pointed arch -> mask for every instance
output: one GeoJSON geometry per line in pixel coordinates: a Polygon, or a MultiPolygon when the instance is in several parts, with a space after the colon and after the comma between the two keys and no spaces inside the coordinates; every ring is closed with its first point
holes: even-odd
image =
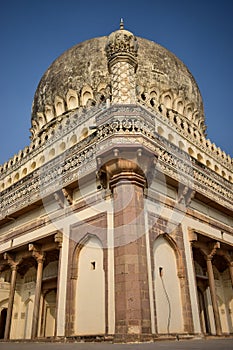
{"type": "Polygon", "coordinates": [[[163,93],[160,98],[160,102],[164,104],[166,108],[172,108],[173,102],[173,95],[171,91],[167,91],[163,93]]]}
{"type": "Polygon", "coordinates": [[[43,301],[42,315],[43,315],[42,319],[43,321],[41,327],[41,335],[44,337],[54,337],[55,335],[55,328],[56,308],[56,302],[57,294],[55,289],[50,289],[44,294],[43,301]]]}
{"type": "Polygon", "coordinates": [[[0,309],[3,308],[7,307],[8,305],[9,298],[8,297],[0,301],[0,309]]]}
{"type": "Polygon", "coordinates": [[[56,114],[57,116],[62,115],[65,111],[65,104],[63,99],[59,96],[55,96],[55,102],[54,100],[56,114]]]}
{"type": "Polygon", "coordinates": [[[193,118],[193,108],[194,110],[193,105],[192,103],[188,103],[185,107],[184,111],[184,115],[185,115],[187,119],[191,121],[193,118]]]}
{"type": "Polygon", "coordinates": [[[88,100],[93,100],[93,91],[91,87],[87,85],[83,87],[81,95],[82,106],[88,105],[87,104],[88,100]]]}
{"type": "Polygon", "coordinates": [[[103,260],[104,258],[103,245],[97,236],[88,233],[77,245],[73,258],[73,272],[76,276],[77,280],[76,284],[75,301],[75,325],[74,330],[76,335],[82,335],[105,334],[105,277],[103,260]]]}
{"type": "Polygon", "coordinates": [[[70,137],[69,144],[71,146],[72,146],[77,143],[77,136],[78,135],[74,134],[70,137]]]}
{"type": "Polygon", "coordinates": [[[47,121],[48,122],[54,118],[54,114],[53,107],[49,105],[46,105],[45,108],[45,114],[47,121]]]}
{"type": "Polygon", "coordinates": [[[154,86],[150,88],[149,91],[149,102],[152,107],[155,107],[156,104],[158,104],[159,96],[159,90],[155,87],[154,86]]]}
{"type": "Polygon", "coordinates": [[[37,114],[37,118],[39,127],[39,129],[43,127],[46,123],[47,122],[45,117],[43,113],[42,112],[38,112],[37,114]]]}
{"type": "Polygon", "coordinates": [[[26,299],[23,305],[24,311],[24,331],[23,338],[26,339],[30,339],[31,335],[32,318],[33,310],[33,301],[30,297],[26,299]]]}
{"type": "Polygon", "coordinates": [[[100,83],[99,84],[97,88],[97,92],[105,93],[106,87],[107,89],[107,84],[102,82],[100,83]]]}
{"type": "Polygon", "coordinates": [[[69,89],[69,91],[67,93],[66,98],[67,106],[68,110],[74,109],[79,107],[79,99],[76,91],[71,89],[69,89]]]}
{"type": "Polygon", "coordinates": [[[75,249],[74,250],[72,260],[71,278],[75,280],[78,276],[78,266],[79,256],[82,249],[87,243],[90,240],[95,238],[98,239],[102,247],[102,244],[97,236],[93,234],[89,233],[86,234],[86,235],[82,237],[82,238],[77,244],[75,249]]]}
{"type": "Polygon", "coordinates": [[[165,233],[164,232],[163,237],[166,240],[173,250],[175,254],[176,258],[177,267],[178,271],[178,275],[180,275],[180,273],[183,277],[183,267],[181,253],[179,248],[178,247],[176,242],[169,234],[165,233]]]}
{"type": "Polygon", "coordinates": [[[158,236],[153,245],[154,267],[154,278],[155,298],[158,333],[162,334],[177,333],[183,332],[184,328],[181,297],[179,274],[182,270],[181,263],[181,258],[179,250],[174,240],[169,235],[166,234],[158,236]]]}
{"type": "Polygon", "coordinates": [[[32,124],[31,132],[32,130],[34,134],[38,133],[39,131],[39,126],[37,121],[36,120],[32,120],[31,124],[32,124]]]}
{"type": "Polygon", "coordinates": [[[195,109],[192,116],[192,119],[196,126],[197,124],[198,126],[198,122],[200,118],[198,110],[195,109]]]}
{"type": "Polygon", "coordinates": [[[183,115],[184,111],[184,103],[182,99],[182,98],[179,97],[175,99],[173,103],[173,109],[179,113],[179,114],[183,115]]]}

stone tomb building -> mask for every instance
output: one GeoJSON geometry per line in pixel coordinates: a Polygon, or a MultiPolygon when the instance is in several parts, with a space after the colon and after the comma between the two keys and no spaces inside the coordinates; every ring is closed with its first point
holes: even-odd
{"type": "Polygon", "coordinates": [[[183,337],[212,335],[223,336],[233,334],[233,163],[231,157],[206,138],[206,130],[202,99],[198,86],[188,69],[175,55],[156,43],[136,36],[125,29],[121,21],[120,29],[105,37],[94,38],[72,47],[55,60],[45,73],[36,90],[32,108],[30,144],[0,167],[0,339],[68,338],[72,339],[97,338],[118,341],[142,341],[171,336],[183,337]]]}

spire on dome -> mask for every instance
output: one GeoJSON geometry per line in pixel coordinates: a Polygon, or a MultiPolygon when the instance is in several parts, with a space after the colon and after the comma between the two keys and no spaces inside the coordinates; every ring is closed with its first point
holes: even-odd
{"type": "MultiPolygon", "coordinates": [[[[124,25],[123,18],[121,18],[120,23],[120,29],[117,30],[111,33],[108,37],[105,49],[109,62],[113,57],[115,59],[117,55],[117,57],[122,56],[126,57],[126,56],[130,57],[134,61],[137,56],[138,46],[137,39],[132,32],[129,31],[124,29],[124,25]]],[[[136,66],[136,60],[133,64],[136,66]]]]}
{"type": "Polygon", "coordinates": [[[120,30],[123,30],[124,28],[124,23],[123,18],[121,18],[120,23],[120,30]]]}

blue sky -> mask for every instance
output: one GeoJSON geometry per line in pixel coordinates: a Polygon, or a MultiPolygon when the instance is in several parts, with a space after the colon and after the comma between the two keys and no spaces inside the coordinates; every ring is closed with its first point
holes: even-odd
{"type": "Polygon", "coordinates": [[[89,38],[107,35],[119,27],[120,18],[124,17],[125,27],[139,36],[155,41],[170,50],[186,64],[198,83],[204,102],[208,138],[227,153],[233,155],[233,111],[232,107],[233,91],[233,0],[196,0],[192,1],[174,0],[139,0],[96,1],[90,0],[8,0],[0,3],[0,38],[1,44],[0,67],[0,103],[1,107],[0,118],[1,127],[0,148],[0,164],[2,164],[20,150],[29,144],[31,111],[31,107],[35,91],[40,79],[48,67],[59,55],[72,46],[89,38]]]}

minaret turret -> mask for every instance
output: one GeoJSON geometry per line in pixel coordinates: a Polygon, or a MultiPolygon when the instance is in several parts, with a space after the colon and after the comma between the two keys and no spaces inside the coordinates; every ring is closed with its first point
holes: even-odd
{"type": "Polygon", "coordinates": [[[136,102],[136,90],[135,75],[137,67],[137,57],[138,45],[137,40],[134,34],[124,29],[124,24],[122,18],[120,24],[120,29],[112,33],[108,36],[108,40],[105,49],[108,61],[108,65],[109,71],[111,75],[112,95],[112,103],[117,103],[128,104],[136,102]]]}

